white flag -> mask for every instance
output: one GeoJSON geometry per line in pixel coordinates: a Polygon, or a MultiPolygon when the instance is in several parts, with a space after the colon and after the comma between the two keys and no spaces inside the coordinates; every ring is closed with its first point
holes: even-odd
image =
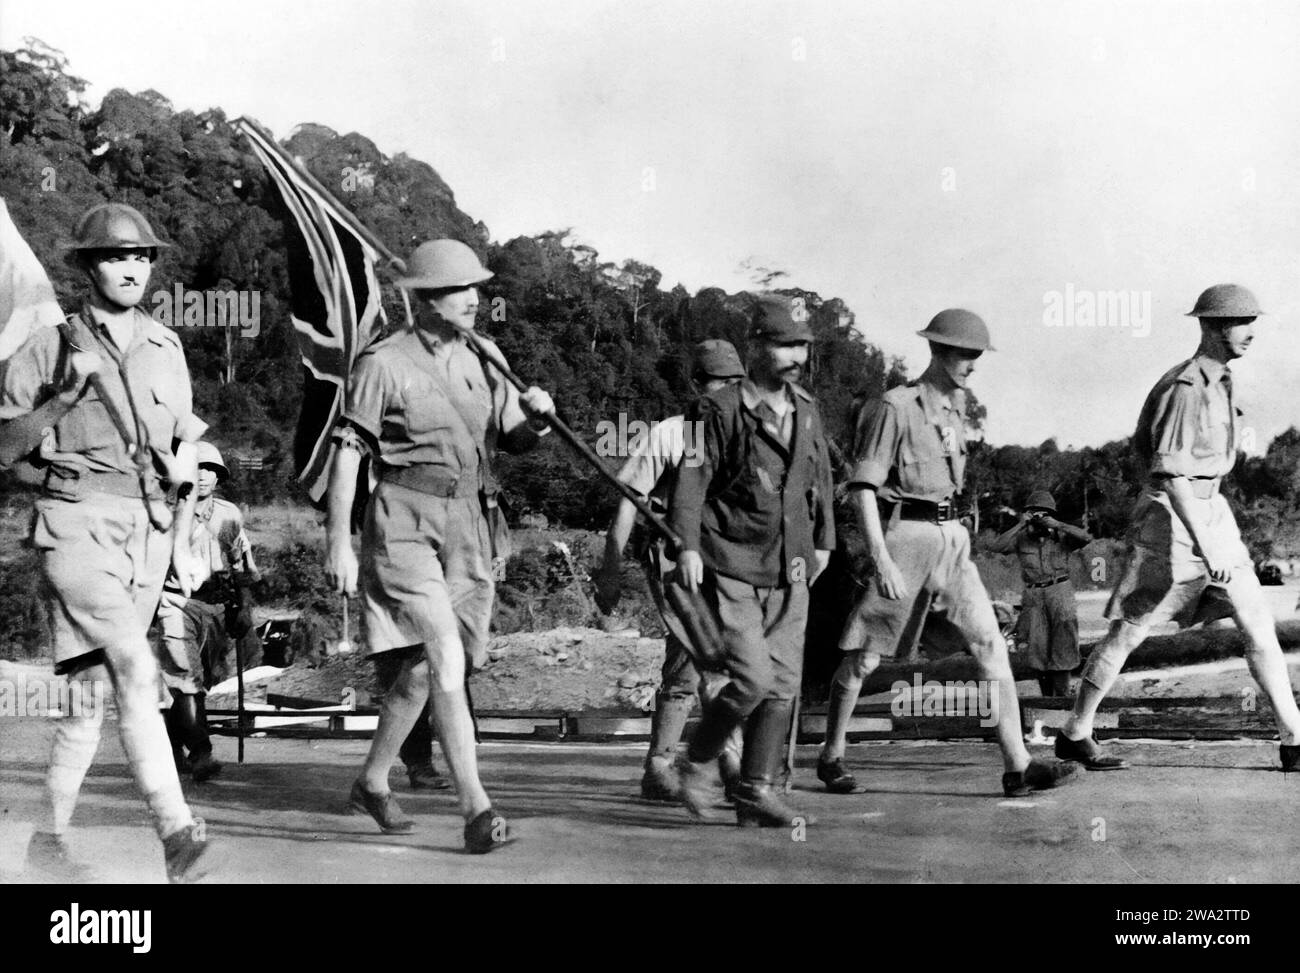
{"type": "Polygon", "coordinates": [[[4,200],[0,198],[0,361],[8,359],[26,340],[37,327],[57,326],[65,317],[59,306],[52,286],[45,271],[11,219],[4,200]]]}

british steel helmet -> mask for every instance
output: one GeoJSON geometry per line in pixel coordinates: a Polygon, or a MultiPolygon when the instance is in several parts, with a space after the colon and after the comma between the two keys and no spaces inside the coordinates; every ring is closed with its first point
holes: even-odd
{"type": "Polygon", "coordinates": [[[155,235],[147,219],[136,209],[126,204],[109,202],[93,206],[80,217],[74,229],[74,239],[69,248],[76,251],[100,249],[139,249],[164,247],[169,246],[155,235]]]}
{"type": "Polygon", "coordinates": [[[1051,493],[1045,490],[1036,490],[1031,493],[1026,501],[1025,506],[1027,510],[1034,509],[1039,509],[1054,513],[1057,509],[1055,501],[1051,493]]]}
{"type": "Polygon", "coordinates": [[[1263,314],[1253,293],[1246,288],[1236,284],[1217,284],[1204,290],[1198,298],[1195,306],[1187,316],[1202,318],[1253,318],[1263,314]]]}
{"type": "Polygon", "coordinates": [[[213,468],[217,474],[220,481],[229,478],[229,472],[218,449],[212,444],[203,440],[197,444],[196,452],[197,456],[197,464],[199,468],[208,467],[213,468]]]}
{"type": "Polygon", "coordinates": [[[396,281],[398,286],[409,289],[441,289],[466,287],[490,279],[494,274],[483,267],[474,251],[464,243],[450,239],[440,239],[419,244],[407,264],[406,275],[396,281]]]}
{"type": "Polygon", "coordinates": [[[962,309],[945,309],[935,316],[924,330],[916,332],[919,336],[938,344],[979,351],[993,351],[988,327],[979,316],[970,311],[962,309]]]}

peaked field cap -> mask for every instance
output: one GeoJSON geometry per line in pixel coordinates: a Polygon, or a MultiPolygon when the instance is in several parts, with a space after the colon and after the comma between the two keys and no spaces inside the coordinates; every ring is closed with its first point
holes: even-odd
{"type": "Polygon", "coordinates": [[[1227,283],[1212,286],[1203,291],[1197,300],[1195,307],[1186,316],[1201,318],[1238,318],[1257,317],[1266,313],[1261,310],[1254,294],[1246,288],[1237,284],[1227,283]]]}
{"type": "Polygon", "coordinates": [[[1036,490],[1031,493],[1026,501],[1025,505],[1027,509],[1039,508],[1053,513],[1057,509],[1055,501],[1051,493],[1045,490],[1036,490]]]}
{"type": "Polygon", "coordinates": [[[155,235],[148,220],[135,208],[123,203],[105,202],[91,207],[78,219],[73,232],[73,239],[66,247],[71,250],[160,248],[170,246],[155,235]]]}
{"type": "Polygon", "coordinates": [[[720,339],[706,339],[696,344],[693,372],[713,378],[744,378],[746,373],[737,351],[731,342],[720,339]]]}
{"type": "Polygon", "coordinates": [[[814,340],[806,311],[801,308],[801,313],[796,314],[789,299],[778,295],[768,295],[759,298],[754,311],[751,336],[781,343],[810,342],[814,340]]]}
{"type": "Polygon", "coordinates": [[[408,289],[440,289],[465,287],[490,279],[494,274],[483,267],[474,251],[464,243],[450,239],[440,239],[423,243],[418,246],[407,263],[406,275],[396,281],[398,286],[408,289]]]}
{"type": "Polygon", "coordinates": [[[984,351],[992,351],[997,350],[992,346],[989,330],[983,319],[969,310],[954,308],[941,311],[932,319],[924,330],[915,333],[935,343],[966,349],[984,351]]]}

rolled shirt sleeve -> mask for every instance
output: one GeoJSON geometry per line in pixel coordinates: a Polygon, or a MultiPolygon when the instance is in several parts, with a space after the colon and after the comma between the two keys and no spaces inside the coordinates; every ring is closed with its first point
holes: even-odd
{"type": "Polygon", "coordinates": [[[55,327],[37,329],[7,361],[0,362],[0,421],[6,421],[30,413],[52,394],[53,372],[58,353],[59,333],[55,327]]]}
{"type": "Polygon", "coordinates": [[[378,446],[382,433],[384,415],[394,393],[392,376],[375,355],[362,353],[349,378],[345,406],[336,424],[335,440],[339,439],[339,432],[345,427],[352,427],[362,434],[363,442],[373,454],[378,454],[378,446]]]}
{"type": "Polygon", "coordinates": [[[850,486],[863,486],[878,490],[887,483],[903,433],[897,407],[887,400],[883,399],[863,408],[859,416],[854,438],[853,461],[846,480],[850,486]]]}
{"type": "Polygon", "coordinates": [[[1196,399],[1200,393],[1192,384],[1175,380],[1158,399],[1152,414],[1150,430],[1151,453],[1151,474],[1157,476],[1194,476],[1201,465],[1193,454],[1192,449],[1196,436],[1196,399]]]}

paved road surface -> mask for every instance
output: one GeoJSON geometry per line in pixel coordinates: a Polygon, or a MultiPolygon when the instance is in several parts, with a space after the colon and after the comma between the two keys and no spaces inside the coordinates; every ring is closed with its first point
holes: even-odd
{"type": "MultiPolygon", "coordinates": [[[[1276,771],[1276,745],[1257,743],[1203,744],[1110,743],[1138,766],[1135,771],[1088,776],[1078,784],[1030,800],[1006,801],[1000,795],[998,750],[987,744],[867,744],[850,747],[849,760],[867,790],[849,797],[832,797],[815,788],[813,748],[801,748],[798,803],[822,820],[805,834],[742,830],[727,823],[694,825],[680,809],[643,803],[635,796],[642,750],[635,745],[488,744],[481,751],[485,779],[500,808],[512,816],[520,841],[484,859],[463,854],[453,798],[410,794],[395,773],[394,787],[419,827],[413,836],[383,837],[367,818],[342,814],[346,794],[366,747],[365,741],[250,740],[247,764],[229,765],[222,781],[200,786],[186,785],[196,808],[226,845],[224,881],[252,883],[737,881],[930,882],[1300,882],[1300,775],[1276,771]]],[[[76,846],[106,881],[162,882],[161,857],[111,727],[77,814],[76,846]]],[[[14,882],[39,796],[51,724],[39,719],[0,720],[0,874],[14,882]]],[[[219,738],[218,757],[233,760],[234,741],[219,738]]]]}

